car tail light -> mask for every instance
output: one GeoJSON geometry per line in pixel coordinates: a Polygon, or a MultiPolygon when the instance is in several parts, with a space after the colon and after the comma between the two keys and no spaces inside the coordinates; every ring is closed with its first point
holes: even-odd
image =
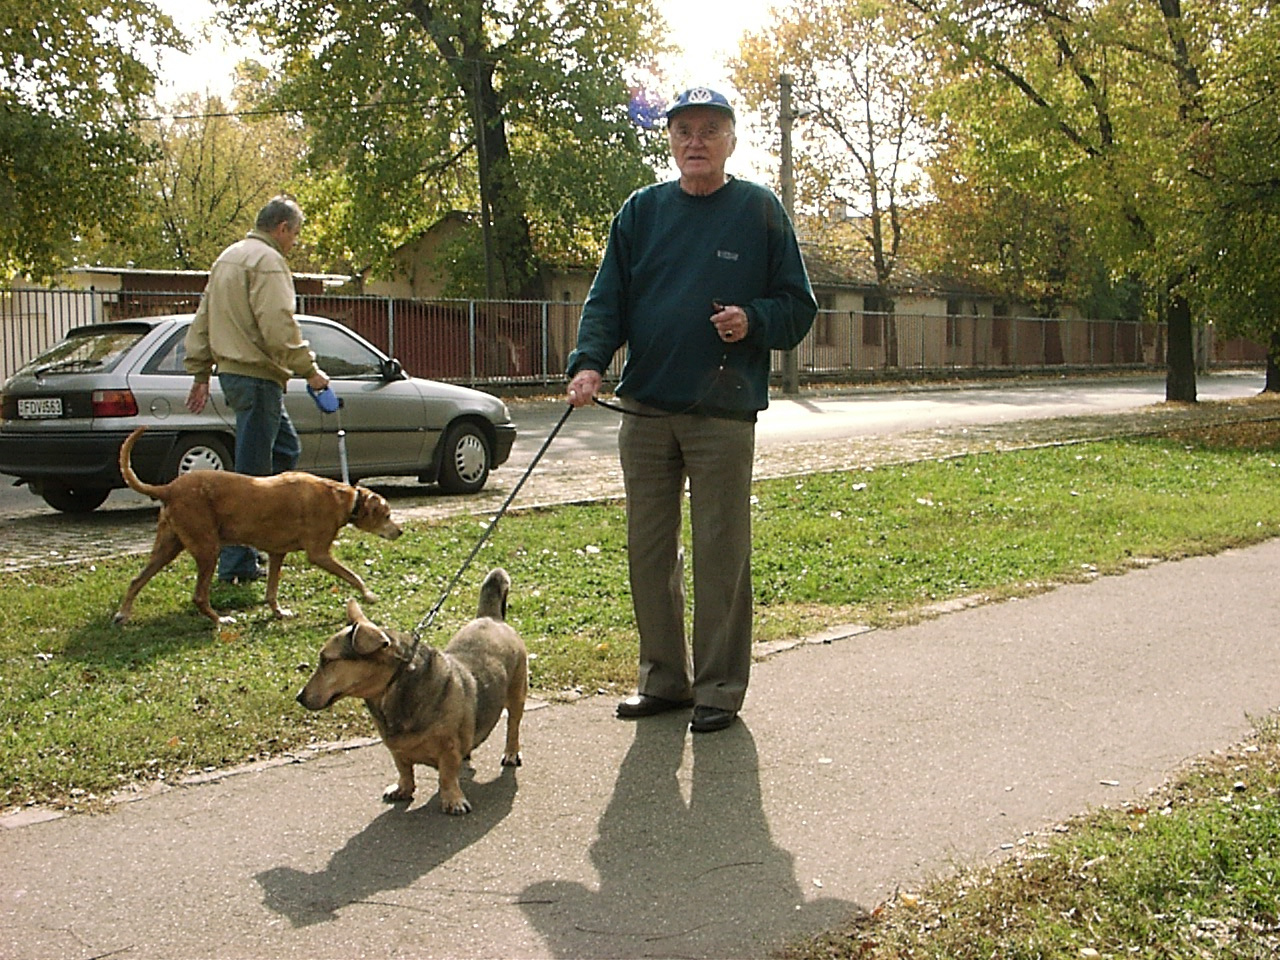
{"type": "Polygon", "coordinates": [[[93,391],[91,397],[92,413],[94,417],[130,417],[138,415],[138,408],[136,400],[131,390],[99,390],[93,391]]]}

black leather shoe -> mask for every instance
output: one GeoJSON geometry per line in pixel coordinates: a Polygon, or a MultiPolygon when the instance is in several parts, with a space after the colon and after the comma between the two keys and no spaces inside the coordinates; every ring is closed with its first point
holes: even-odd
{"type": "Polygon", "coordinates": [[[736,712],[719,708],[699,705],[695,707],[690,725],[691,732],[700,733],[713,732],[725,729],[732,724],[737,716],[736,712]]]}
{"type": "Polygon", "coordinates": [[[637,694],[618,703],[615,714],[621,719],[633,719],[651,716],[666,712],[692,707],[692,700],[675,700],[643,694],[637,694]]]}

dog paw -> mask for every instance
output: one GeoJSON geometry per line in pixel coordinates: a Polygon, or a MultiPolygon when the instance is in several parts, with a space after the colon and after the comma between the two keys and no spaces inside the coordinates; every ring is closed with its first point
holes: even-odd
{"type": "Polygon", "coordinates": [[[366,589],[362,595],[364,600],[367,602],[376,602],[379,600],[379,596],[375,593],[366,589]]]}
{"type": "Polygon", "coordinates": [[[398,784],[390,784],[384,791],[382,795],[383,802],[390,803],[403,802],[412,801],[414,794],[414,790],[401,790],[398,784]]]}
{"type": "Polygon", "coordinates": [[[522,765],[522,759],[519,753],[513,754],[504,754],[501,759],[501,766],[508,767],[518,767],[522,765]]]}
{"type": "Polygon", "coordinates": [[[441,802],[443,811],[447,814],[452,815],[463,815],[468,814],[472,811],[472,807],[469,801],[464,797],[457,800],[446,801],[442,798],[441,802]]]}

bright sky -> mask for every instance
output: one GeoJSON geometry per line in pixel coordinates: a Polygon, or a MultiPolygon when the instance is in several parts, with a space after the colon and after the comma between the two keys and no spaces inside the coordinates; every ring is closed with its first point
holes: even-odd
{"type": "MultiPolygon", "coordinates": [[[[734,54],[743,31],[760,29],[768,20],[771,7],[780,0],[656,0],[671,29],[671,40],[685,52],[667,64],[667,79],[674,89],[655,91],[669,98],[680,88],[696,85],[709,85],[735,99],[735,92],[728,81],[727,59],[734,54]]],[[[234,64],[257,50],[236,44],[220,32],[198,40],[214,10],[209,0],[157,0],[157,5],[174,19],[177,26],[195,39],[195,52],[189,55],[166,55],[161,64],[165,86],[158,92],[162,101],[189,92],[229,95],[234,64]]],[[[752,149],[746,142],[748,131],[740,125],[741,141],[728,170],[749,178],[767,180],[770,161],[764,149],[752,149]]]]}

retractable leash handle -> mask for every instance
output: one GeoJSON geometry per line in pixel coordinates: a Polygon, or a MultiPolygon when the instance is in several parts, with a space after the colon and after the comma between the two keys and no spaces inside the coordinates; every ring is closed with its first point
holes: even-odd
{"type": "Polygon", "coordinates": [[[337,412],[341,404],[339,399],[330,386],[317,390],[308,384],[307,391],[323,414],[337,412]]]}

